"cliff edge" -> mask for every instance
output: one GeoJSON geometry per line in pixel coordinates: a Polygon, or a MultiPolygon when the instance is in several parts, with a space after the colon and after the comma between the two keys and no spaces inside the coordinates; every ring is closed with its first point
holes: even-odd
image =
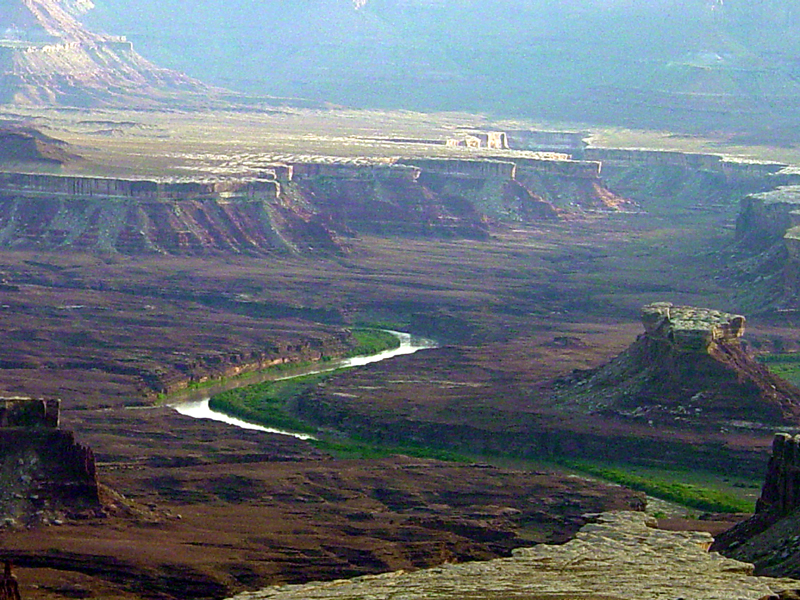
{"type": "Polygon", "coordinates": [[[0,398],[0,519],[6,528],[25,527],[62,523],[65,519],[98,516],[102,510],[100,487],[97,480],[94,456],[90,449],[77,443],[72,432],[59,429],[60,401],[20,398],[0,398]]]}
{"type": "Polygon", "coordinates": [[[143,58],[124,37],[101,35],[88,31],[74,17],[63,3],[56,0],[11,0],[0,6],[0,103],[29,105],[110,106],[152,106],[177,101],[186,101],[194,97],[206,96],[214,90],[176,71],[160,68],[143,58]]]}
{"type": "Polygon", "coordinates": [[[562,545],[545,545],[515,550],[511,558],[461,564],[450,564],[409,573],[399,572],[335,581],[273,587],[236,596],[234,600],[333,600],[355,598],[401,597],[409,600],[465,598],[484,600],[513,597],[624,600],[635,598],[641,600],[680,598],[687,600],[756,600],[772,596],[775,592],[800,585],[798,581],[753,577],[753,565],[725,558],[714,552],[707,552],[712,540],[710,534],[695,532],[670,532],[656,529],[654,520],[642,513],[620,512],[597,515],[596,522],[584,526],[574,539],[562,545]]]}

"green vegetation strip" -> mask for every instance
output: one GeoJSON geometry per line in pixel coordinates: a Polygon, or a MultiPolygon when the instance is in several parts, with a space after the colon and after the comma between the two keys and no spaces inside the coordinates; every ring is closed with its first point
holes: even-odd
{"type": "Polygon", "coordinates": [[[654,478],[647,478],[629,473],[619,468],[606,467],[583,461],[565,460],[560,463],[577,471],[592,475],[648,494],[652,496],[677,503],[688,507],[711,512],[730,513],[753,512],[755,506],[752,502],[738,498],[732,494],[688,484],[654,478]]]}
{"type": "MultiPolygon", "coordinates": [[[[315,386],[334,372],[307,375],[249,385],[222,392],[211,397],[209,404],[210,408],[250,422],[279,429],[301,433],[312,433],[317,430],[291,415],[288,408],[291,401],[305,391],[315,386]]],[[[362,328],[351,331],[356,344],[353,349],[347,353],[347,357],[371,355],[399,347],[400,342],[396,336],[383,330],[362,328]]]]}
{"type": "Polygon", "coordinates": [[[225,391],[212,397],[209,402],[209,408],[250,422],[279,429],[301,433],[313,433],[317,430],[291,415],[287,409],[290,401],[297,396],[325,379],[330,374],[315,374],[278,381],[265,382],[225,391]]]}
{"type": "Polygon", "coordinates": [[[393,334],[383,330],[363,328],[364,329],[352,329],[352,335],[356,342],[356,346],[346,354],[347,358],[358,356],[367,356],[398,348],[400,345],[400,340],[393,334]]]}
{"type": "Polygon", "coordinates": [[[470,458],[460,454],[446,450],[416,445],[407,445],[393,446],[374,443],[358,438],[350,438],[346,440],[333,441],[322,439],[312,440],[311,443],[316,447],[331,454],[335,457],[347,459],[375,459],[398,455],[403,455],[418,458],[433,459],[450,462],[460,462],[464,463],[473,462],[470,458]]]}
{"type": "Polygon", "coordinates": [[[765,364],[770,371],[775,375],[795,385],[800,386],[800,353],[780,353],[778,354],[768,354],[760,356],[758,359],[761,363],[765,364]]]}

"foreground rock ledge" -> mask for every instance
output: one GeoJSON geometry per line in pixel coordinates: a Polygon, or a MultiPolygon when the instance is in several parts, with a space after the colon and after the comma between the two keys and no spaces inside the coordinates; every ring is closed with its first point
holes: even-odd
{"type": "Polygon", "coordinates": [[[800,587],[800,581],[754,577],[752,565],[729,559],[707,550],[713,539],[706,533],[669,532],[653,528],[653,520],[643,513],[631,512],[601,513],[597,522],[584,526],[574,540],[562,545],[543,545],[514,551],[512,558],[437,567],[410,573],[400,572],[338,581],[274,587],[236,596],[234,600],[298,600],[335,599],[343,600],[444,599],[495,600],[517,598],[536,600],[567,598],[574,600],[676,600],[756,600],[780,590],[800,587]]]}

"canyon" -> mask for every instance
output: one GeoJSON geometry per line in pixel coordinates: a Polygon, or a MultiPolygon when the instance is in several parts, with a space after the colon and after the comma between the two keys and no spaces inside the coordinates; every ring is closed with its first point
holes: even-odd
{"type": "MultiPolygon", "coordinates": [[[[217,598],[263,587],[502,557],[531,544],[568,541],[588,522],[583,514],[644,508],[642,494],[577,478],[558,465],[517,462],[600,456],[664,467],[678,462],[720,473],[747,489],[767,463],[773,428],[793,428],[794,391],[762,369],[746,352],[796,344],[791,327],[730,301],[741,293],[739,280],[727,275],[739,199],[793,182],[783,163],[726,160],[712,155],[586,147],[575,159],[557,147],[526,149],[447,146],[452,124],[437,128],[415,116],[298,112],[217,114],[214,136],[207,136],[206,114],[170,115],[169,123],[153,112],[49,113],[38,125],[73,157],[56,165],[30,153],[23,166],[6,160],[3,175],[2,321],[7,340],[0,354],[0,375],[5,394],[62,398],[62,424],[95,453],[97,476],[117,507],[86,519],[59,517],[60,525],[4,530],[4,549],[15,562],[22,592],[51,600],[74,596],[217,598]],[[299,415],[345,434],[370,435],[384,446],[408,444],[376,459],[316,447],[311,442],[184,417],[159,404],[159,397],[263,368],[313,362],[345,354],[354,347],[353,326],[378,322],[436,339],[442,346],[332,376],[294,401],[299,415]],[[664,319],[639,321],[643,305],[679,324],[684,306],[707,306],[709,345],[671,341],[664,319]],[[120,244],[121,207],[149,216],[141,245],[120,244]],[[464,464],[407,455],[431,443],[476,457],[464,464]],[[655,383],[666,371],[688,389],[668,403],[655,383]],[[262,207],[259,219],[209,217],[240,214],[247,206],[262,207]],[[636,407],[611,391],[630,390],[641,379],[636,407]],[[297,123],[326,120],[313,141],[297,123]],[[741,402],[746,420],[727,416],[725,401],[741,402]],[[375,122],[383,119],[393,141],[376,140],[375,122]],[[609,393],[604,408],[580,399],[609,393]],[[295,215],[295,228],[282,227],[281,210],[295,215]],[[280,232],[280,243],[262,243],[266,230],[280,232]],[[703,378],[687,370],[702,365],[703,378]]],[[[718,532],[742,516],[686,523],[718,532]]],[[[25,113],[15,108],[6,119],[20,121],[25,113]]]]}
{"type": "Polygon", "coordinates": [[[681,2],[679,12],[566,3],[378,1],[295,3],[277,8],[228,2],[218,31],[204,29],[205,17],[220,7],[145,1],[123,10],[112,0],[15,0],[0,7],[0,393],[0,537],[4,559],[15,562],[22,598],[196,599],[383,596],[496,598],[520,594],[537,598],[791,598],[798,581],[753,576],[796,577],[797,468],[800,390],[777,376],[776,360],[793,364],[798,341],[797,154],[793,147],[795,82],[776,73],[792,69],[793,9],[759,3],[749,27],[737,3],[681,2]],[[179,398],[199,398],[263,379],[283,379],[361,351],[366,330],[402,329],[437,341],[416,353],[299,382],[286,398],[269,392],[272,413],[315,433],[303,439],[188,417],[169,408],[179,398]],[[592,472],[614,481],[614,471],[687,491],[692,480],[737,500],[690,510],[585,476],[592,472]],[[673,42],[632,53],[626,32],[586,50],[610,29],[592,26],[572,37],[574,23],[617,24],[621,18],[640,39],[654,26],[673,42]],[[682,134],[590,127],[584,123],[663,124],[666,115],[682,134]],[[532,112],[581,120],[569,129],[529,121],[532,112]],[[408,107],[461,108],[479,105],[483,114],[412,112],[408,107]],[[356,88],[359,106],[404,108],[358,110],[330,104],[351,99],[356,88]],[[199,55],[203,78],[234,92],[193,80],[199,55]],[[329,56],[317,60],[319,35],[329,56]],[[502,13],[502,35],[489,34],[502,13]],[[784,55],[768,49],[779,38],[784,55]]]}

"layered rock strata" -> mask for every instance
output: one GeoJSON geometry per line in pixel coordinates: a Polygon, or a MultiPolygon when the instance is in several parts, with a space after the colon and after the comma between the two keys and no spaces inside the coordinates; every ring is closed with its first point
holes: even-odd
{"type": "Polygon", "coordinates": [[[0,103],[36,105],[109,106],[156,105],[169,101],[184,101],[212,93],[210,88],[178,72],[157,67],[138,54],[124,37],[99,35],[86,30],[58,0],[14,0],[5,4],[0,12],[0,103]]]}
{"type": "Polygon", "coordinates": [[[342,238],[360,233],[445,237],[486,238],[489,233],[489,221],[524,221],[557,218],[555,208],[515,180],[516,164],[490,160],[460,161],[428,160],[416,165],[396,163],[311,162],[260,165],[258,169],[239,177],[183,180],[145,180],[10,172],[0,173],[0,246],[15,248],[94,250],[129,254],[148,253],[185,254],[214,253],[259,253],[281,251],[337,252],[342,238]]]}
{"type": "Polygon", "coordinates": [[[656,529],[654,520],[641,513],[601,513],[596,521],[583,527],[574,539],[562,545],[545,545],[515,550],[512,558],[445,566],[408,573],[399,572],[353,579],[293,586],[278,586],[236,596],[234,600],[329,600],[359,598],[385,599],[398,597],[425,600],[464,598],[487,600],[512,597],[623,600],[664,600],[678,598],[686,600],[757,600],[781,590],[800,585],[798,581],[754,577],[752,565],[723,557],[707,550],[713,539],[706,533],[664,531],[656,529]]]}

